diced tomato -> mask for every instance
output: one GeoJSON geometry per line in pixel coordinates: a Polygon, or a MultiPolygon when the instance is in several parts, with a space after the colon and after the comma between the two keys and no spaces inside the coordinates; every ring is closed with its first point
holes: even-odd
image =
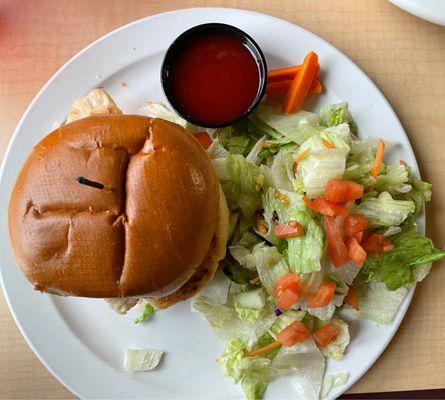
{"type": "Polygon", "coordinates": [[[327,215],[325,225],[327,240],[328,249],[328,253],[335,267],[338,268],[344,264],[349,261],[349,257],[347,248],[345,244],[339,227],[335,220],[327,215]]]}
{"type": "Polygon", "coordinates": [[[345,235],[344,226],[345,216],[343,215],[339,215],[334,218],[334,219],[336,223],[340,230],[343,240],[346,241],[347,237],[346,233],[345,235]]]}
{"type": "Polygon", "coordinates": [[[346,217],[349,213],[348,209],[343,205],[337,204],[323,198],[318,198],[312,201],[306,197],[303,199],[306,205],[315,211],[320,213],[323,215],[333,217],[333,216],[342,215],[346,217]]]}
{"type": "Polygon", "coordinates": [[[378,254],[383,252],[384,239],[383,234],[377,233],[372,233],[362,244],[363,249],[368,253],[374,254],[378,254]]]}
{"type": "Polygon", "coordinates": [[[275,226],[274,231],[275,236],[279,238],[283,238],[283,239],[296,237],[303,236],[304,234],[304,230],[303,226],[298,223],[297,221],[291,220],[292,221],[275,226]]]}
{"type": "Polygon", "coordinates": [[[359,243],[361,243],[363,239],[364,231],[359,231],[361,232],[357,232],[350,236],[356,239],[359,243]]]}
{"type": "Polygon", "coordinates": [[[384,238],[382,244],[383,242],[383,250],[381,250],[385,253],[390,252],[394,250],[394,246],[392,244],[388,239],[384,238]]]}
{"type": "Polygon", "coordinates": [[[332,281],[324,281],[321,285],[317,292],[318,293],[308,293],[307,298],[307,306],[311,308],[318,307],[323,307],[327,306],[332,299],[336,288],[336,283],[332,281]]]}
{"type": "Polygon", "coordinates": [[[362,265],[366,258],[366,252],[355,238],[351,237],[350,237],[347,242],[347,247],[349,256],[354,263],[358,266],[362,265]]]}
{"type": "Polygon", "coordinates": [[[291,308],[292,306],[297,300],[299,296],[299,293],[290,289],[285,289],[280,292],[279,289],[277,291],[273,291],[277,294],[275,302],[277,307],[281,309],[287,310],[291,308]]]}
{"type": "Polygon", "coordinates": [[[300,275],[295,273],[291,273],[289,272],[284,275],[278,279],[277,284],[277,288],[278,288],[282,290],[286,289],[290,289],[296,292],[300,291],[301,288],[300,275]]]}
{"type": "Polygon", "coordinates": [[[304,296],[306,296],[310,289],[310,285],[308,283],[302,282],[300,284],[300,294],[304,296]]]}
{"type": "Polygon", "coordinates": [[[300,275],[293,273],[287,273],[278,279],[277,285],[273,291],[273,295],[275,299],[276,305],[280,308],[284,309],[288,309],[292,307],[292,306],[298,298],[301,291],[300,275]]]}
{"type": "Polygon", "coordinates": [[[355,309],[355,310],[359,311],[359,304],[358,295],[356,291],[353,287],[350,287],[348,293],[345,297],[344,299],[344,303],[349,305],[355,309]]]}
{"type": "Polygon", "coordinates": [[[195,137],[200,143],[204,149],[208,149],[212,143],[212,140],[210,136],[205,132],[199,132],[193,135],[195,136],[195,137]]]}
{"type": "Polygon", "coordinates": [[[328,323],[319,328],[312,333],[314,339],[320,347],[324,347],[328,345],[330,343],[336,338],[338,334],[338,330],[330,323],[328,323]]]}
{"type": "Polygon", "coordinates": [[[355,233],[360,232],[364,230],[369,226],[369,222],[367,218],[365,216],[358,214],[351,214],[346,217],[346,218],[344,222],[344,227],[345,233],[349,236],[353,236],[355,233]]]}
{"type": "Polygon", "coordinates": [[[350,180],[344,180],[338,179],[336,180],[329,180],[326,187],[326,198],[331,201],[336,203],[341,202],[352,201],[361,198],[363,195],[364,189],[363,185],[362,185],[350,180]]]}
{"type": "Polygon", "coordinates": [[[311,334],[303,323],[299,321],[294,321],[281,331],[277,335],[277,339],[282,345],[290,347],[299,342],[303,342],[310,338],[311,334]]]}

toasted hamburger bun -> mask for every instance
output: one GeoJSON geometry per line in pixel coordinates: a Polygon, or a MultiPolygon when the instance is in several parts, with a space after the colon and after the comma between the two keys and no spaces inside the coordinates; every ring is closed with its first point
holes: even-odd
{"type": "Polygon", "coordinates": [[[224,238],[221,233],[221,218],[228,219],[221,210],[220,188],[213,168],[205,152],[196,139],[181,127],[166,121],[138,116],[116,114],[93,116],[75,121],[49,134],[33,149],[18,177],[11,197],[9,211],[9,226],[10,238],[17,264],[37,290],[66,295],[106,298],[140,296],[159,298],[171,295],[181,288],[204,268],[209,271],[200,280],[203,284],[213,276],[213,263],[212,249],[219,249],[224,238]],[[100,189],[78,183],[78,176],[103,184],[104,188],[100,189]]]}
{"type": "Polygon", "coordinates": [[[150,302],[158,308],[166,308],[194,296],[213,278],[219,267],[219,261],[225,258],[226,252],[226,247],[229,230],[229,212],[226,200],[222,189],[220,186],[220,199],[217,229],[210,248],[205,258],[199,267],[189,280],[175,292],[169,295],[157,298],[150,298],[150,302]]]}

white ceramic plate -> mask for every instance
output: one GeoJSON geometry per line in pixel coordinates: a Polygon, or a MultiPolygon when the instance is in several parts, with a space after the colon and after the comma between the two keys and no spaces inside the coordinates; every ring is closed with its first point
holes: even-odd
{"type": "MultiPolygon", "coordinates": [[[[184,10],[152,16],[123,27],[107,35],[82,51],[57,72],[44,87],[31,104],[17,127],[3,163],[0,184],[0,262],[3,287],[9,307],[23,335],[34,352],[59,381],[81,398],[239,398],[243,395],[241,390],[223,377],[214,361],[223,346],[199,315],[190,313],[190,303],[186,302],[160,313],[150,322],[136,326],[132,322],[135,313],[122,317],[114,314],[102,300],[56,297],[35,292],[16,267],[8,244],[7,221],[8,199],[19,169],[34,145],[59,122],[63,121],[72,102],[96,86],[104,86],[124,112],[135,112],[147,100],[161,100],[159,70],[163,53],[174,38],[193,25],[209,22],[225,22],[239,27],[251,35],[263,49],[270,68],[289,65],[301,60],[310,49],[318,53],[322,69],[321,79],[327,92],[313,100],[311,108],[316,109],[325,104],[346,100],[363,136],[374,135],[400,143],[391,154],[394,160],[404,159],[417,170],[415,158],[401,124],[382,94],[358,67],[339,51],[313,34],[282,20],[252,12],[233,9],[202,8],[184,10]],[[149,373],[128,374],[122,371],[124,351],[129,347],[146,347],[165,350],[166,356],[161,367],[149,373]]],[[[340,362],[328,362],[327,373],[350,372],[348,385],[334,389],[329,397],[337,397],[365,373],[385,348],[398,328],[412,297],[412,290],[403,303],[393,323],[387,326],[379,326],[368,321],[350,321],[352,341],[346,355],[340,362]]],[[[271,384],[266,398],[285,398],[296,397],[290,383],[271,384]]],[[[423,230],[423,218],[419,222],[423,230]]]]}
{"type": "Polygon", "coordinates": [[[388,0],[396,6],[418,17],[423,19],[440,25],[445,26],[445,0],[388,0]]]}

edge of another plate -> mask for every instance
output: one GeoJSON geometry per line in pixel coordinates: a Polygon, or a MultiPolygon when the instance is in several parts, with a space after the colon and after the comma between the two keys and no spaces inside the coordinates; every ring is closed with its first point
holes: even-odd
{"type": "MultiPolygon", "coordinates": [[[[418,1],[414,0],[387,0],[395,6],[417,17],[438,25],[445,26],[445,2],[442,1],[443,13],[437,12],[439,10],[434,9],[435,5],[431,3],[431,0],[422,0],[418,1]]],[[[442,0],[437,0],[435,4],[439,4],[438,2],[442,0]]]]}

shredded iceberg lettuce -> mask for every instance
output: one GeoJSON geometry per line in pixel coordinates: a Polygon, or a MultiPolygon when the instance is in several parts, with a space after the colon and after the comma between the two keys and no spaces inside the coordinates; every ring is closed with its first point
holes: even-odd
{"type": "Polygon", "coordinates": [[[289,271],[289,268],[283,255],[279,253],[276,247],[264,247],[256,249],[254,254],[255,262],[259,277],[262,284],[271,295],[276,286],[278,279],[289,271]]]}
{"type": "Polygon", "coordinates": [[[320,396],[320,399],[325,399],[333,388],[343,385],[347,383],[349,377],[349,373],[345,372],[337,374],[325,376],[323,379],[320,396]]]}
{"type": "Polygon", "coordinates": [[[305,232],[304,236],[285,239],[287,243],[287,258],[290,271],[297,273],[306,273],[320,270],[320,260],[323,256],[324,244],[324,237],[320,222],[314,217],[312,212],[308,210],[303,201],[302,196],[294,193],[282,190],[268,189],[262,197],[262,203],[265,221],[268,228],[269,235],[272,236],[272,243],[277,243],[276,237],[274,240],[273,227],[279,224],[294,220],[303,226],[305,232]],[[275,214],[277,217],[277,222],[275,219],[275,214]]]}
{"type": "Polygon", "coordinates": [[[234,301],[236,306],[240,308],[247,309],[260,310],[264,308],[266,304],[266,294],[263,288],[258,288],[252,289],[245,291],[241,292],[235,295],[234,301]]]}
{"type": "Polygon", "coordinates": [[[425,272],[419,272],[419,269],[425,270],[429,264],[445,257],[445,250],[436,249],[430,239],[426,238],[414,230],[408,230],[392,236],[391,239],[394,250],[390,252],[381,254],[377,257],[368,256],[362,269],[361,276],[366,275],[368,281],[375,279],[385,284],[389,290],[395,290],[403,286],[409,286],[425,278],[425,272]]]}
{"type": "Polygon", "coordinates": [[[304,111],[302,111],[292,114],[283,114],[280,109],[280,108],[267,105],[260,105],[255,112],[253,119],[254,123],[260,122],[258,127],[263,129],[266,127],[265,131],[275,138],[279,138],[283,137],[297,144],[301,144],[311,136],[317,133],[318,118],[317,114],[304,111]]]}
{"type": "Polygon", "coordinates": [[[218,159],[222,159],[226,158],[228,154],[229,154],[227,150],[223,147],[218,138],[215,138],[212,143],[206,151],[207,154],[211,160],[218,159]]]}
{"type": "Polygon", "coordinates": [[[145,302],[144,306],[143,304],[143,311],[140,316],[135,319],[134,322],[136,324],[140,323],[149,318],[156,312],[155,308],[148,302],[145,302]]]}
{"type": "Polygon", "coordinates": [[[259,167],[254,164],[249,162],[241,155],[233,154],[229,154],[226,159],[229,178],[231,184],[225,192],[230,190],[228,198],[235,200],[236,204],[231,204],[232,207],[238,208],[239,207],[246,216],[250,216],[257,210],[260,205],[260,192],[264,183],[264,179],[260,172],[259,167]]]}
{"type": "MultiPolygon", "coordinates": [[[[233,126],[219,129],[211,133],[213,141],[207,151],[230,206],[230,238],[228,252],[216,277],[192,302],[193,309],[199,312],[221,339],[229,340],[218,360],[223,373],[235,383],[240,383],[247,399],[260,399],[273,379],[286,376],[293,384],[298,398],[313,399],[324,398],[332,387],[346,382],[348,373],[323,378],[326,357],[337,361],[343,356],[350,341],[349,325],[337,315],[352,287],[358,293],[359,309],[356,315],[382,324],[391,323],[410,286],[426,277],[433,262],[445,257],[445,250],[436,249],[430,240],[416,232],[414,217],[431,197],[431,185],[415,178],[407,165],[383,164],[376,178],[372,174],[379,138],[358,139],[356,126],[345,102],[323,107],[318,114],[302,111],[289,115],[282,114],[279,107],[263,103],[245,120],[233,126]],[[346,205],[350,213],[363,215],[370,221],[367,232],[382,234],[385,239],[385,252],[368,256],[360,268],[351,260],[336,269],[327,250],[323,215],[306,206],[304,196],[312,199],[326,196],[326,185],[331,179],[351,180],[363,185],[364,193],[361,198],[346,205]],[[328,322],[338,330],[337,336],[319,349],[313,339],[288,347],[275,344],[268,348],[277,339],[279,333],[295,321],[301,321],[311,333],[328,322]],[[311,295],[317,299],[322,283],[331,280],[337,285],[332,296],[319,307],[307,307],[311,295]],[[298,296],[289,309],[280,309],[276,306],[288,283],[298,296]],[[294,220],[304,228],[303,236],[293,236],[291,230],[286,231],[294,220]],[[259,351],[259,355],[251,357],[245,353],[259,351]],[[287,274],[298,274],[299,283],[294,283],[295,276],[287,274]]],[[[340,228],[344,228],[344,217],[337,215],[336,220],[340,228]]],[[[390,149],[390,143],[386,143],[385,155],[390,149]]]]}
{"type": "Polygon", "coordinates": [[[330,323],[337,329],[338,333],[335,339],[326,346],[321,349],[323,355],[330,358],[334,360],[338,360],[342,358],[344,354],[346,347],[349,345],[350,339],[349,329],[347,323],[339,318],[333,318],[330,323]]]}
{"type": "Polygon", "coordinates": [[[315,198],[324,195],[327,183],[330,179],[342,179],[345,170],[347,150],[340,148],[328,149],[324,147],[324,148],[312,151],[298,163],[298,177],[301,178],[303,183],[306,194],[309,198],[315,198]]]}
{"type": "Polygon", "coordinates": [[[407,167],[403,165],[394,166],[392,165],[386,165],[384,170],[381,174],[377,176],[374,187],[375,190],[379,192],[385,191],[389,193],[394,196],[402,193],[401,190],[406,190],[410,191],[412,189],[411,185],[408,185],[409,180],[409,176],[407,167]]]}
{"type": "Polygon", "coordinates": [[[158,118],[166,120],[177,124],[187,129],[190,132],[195,133],[205,130],[202,128],[192,124],[184,119],[168,108],[162,103],[148,102],[144,107],[139,110],[139,114],[141,114],[153,118],[158,118]]]}
{"type": "Polygon", "coordinates": [[[340,102],[342,103],[332,104],[322,108],[319,113],[320,117],[320,124],[324,126],[329,127],[339,125],[345,123],[353,123],[352,117],[348,109],[348,104],[345,102],[340,102]]]}
{"type": "Polygon", "coordinates": [[[164,352],[158,350],[144,349],[127,349],[125,353],[124,366],[125,371],[130,372],[137,372],[148,371],[154,369],[158,365],[161,360],[162,356],[164,352]]]}
{"type": "Polygon", "coordinates": [[[241,382],[246,398],[251,399],[257,399],[263,395],[270,381],[279,377],[288,377],[296,389],[298,398],[312,399],[316,400],[319,396],[325,364],[324,358],[312,339],[297,344],[291,347],[282,347],[272,359],[264,356],[252,357],[244,357],[248,345],[240,337],[229,342],[225,347],[222,353],[218,358],[218,362],[225,376],[229,378],[235,384],[241,382]]]}
{"type": "Polygon", "coordinates": [[[391,195],[387,192],[383,192],[376,198],[369,198],[363,201],[357,208],[357,212],[363,215],[375,226],[398,226],[411,214],[415,212],[415,203],[409,200],[399,200],[393,199],[391,195]]]}
{"type": "Polygon", "coordinates": [[[358,317],[368,319],[381,324],[389,324],[393,319],[400,305],[408,292],[407,288],[402,286],[397,289],[392,291],[388,290],[384,284],[379,282],[371,282],[368,286],[362,287],[359,293],[359,307],[360,311],[355,312],[358,317]]]}

